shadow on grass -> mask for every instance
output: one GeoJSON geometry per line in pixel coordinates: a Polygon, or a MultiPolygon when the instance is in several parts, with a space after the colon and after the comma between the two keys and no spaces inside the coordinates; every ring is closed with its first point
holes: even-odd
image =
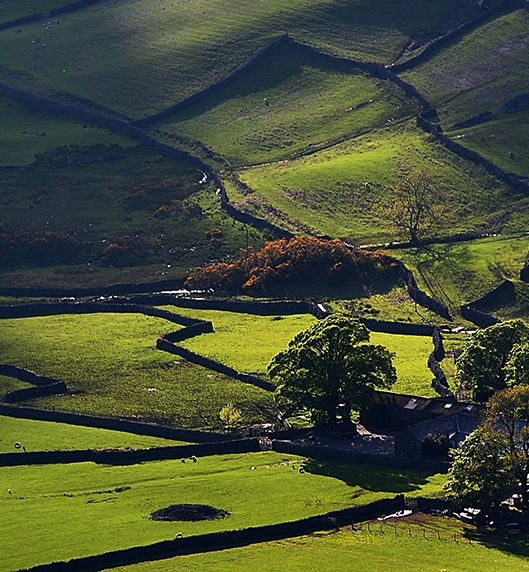
{"type": "Polygon", "coordinates": [[[428,484],[428,477],[436,473],[435,472],[416,471],[387,467],[382,468],[377,465],[347,463],[336,461],[323,461],[310,459],[304,465],[307,472],[318,475],[328,476],[336,478],[353,487],[357,487],[374,492],[386,492],[392,494],[408,493],[415,491],[428,484]]]}
{"type": "Polygon", "coordinates": [[[477,542],[488,548],[499,550],[519,557],[529,558],[529,532],[525,532],[520,534],[510,534],[504,531],[494,530],[466,528],[463,536],[473,542],[477,542]]]}

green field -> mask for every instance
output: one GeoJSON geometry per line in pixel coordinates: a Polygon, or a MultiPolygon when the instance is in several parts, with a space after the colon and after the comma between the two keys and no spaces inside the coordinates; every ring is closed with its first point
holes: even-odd
{"type": "Polygon", "coordinates": [[[14,446],[15,441],[22,444],[27,452],[87,449],[116,448],[130,447],[135,449],[178,445],[183,443],[173,440],[139,435],[118,431],[43,421],[39,421],[0,416],[0,453],[18,451],[14,446]]]}
{"type": "Polygon", "coordinates": [[[395,353],[393,363],[397,371],[397,382],[390,390],[400,393],[432,397],[437,396],[431,386],[431,382],[433,375],[427,366],[428,358],[433,350],[432,338],[425,336],[400,335],[375,332],[371,332],[371,343],[380,344],[387,347],[391,351],[395,353]]]}
{"type": "Polygon", "coordinates": [[[528,40],[529,13],[524,7],[494,19],[482,25],[445,49],[440,51],[415,69],[402,75],[429,98],[439,108],[442,127],[448,134],[457,137],[458,142],[478,151],[505,169],[525,176],[529,175],[529,163],[526,152],[528,137],[526,107],[512,114],[506,111],[503,106],[519,95],[529,92],[529,76],[527,72],[529,61],[528,40]],[[453,130],[453,126],[485,112],[494,113],[494,120],[461,131],[453,130]]]}
{"type": "Polygon", "coordinates": [[[269,0],[263,3],[249,3],[242,0],[208,0],[161,2],[154,5],[140,0],[119,0],[115,2],[101,2],[91,7],[60,16],[60,25],[53,24],[49,29],[38,23],[22,26],[22,33],[16,34],[11,30],[0,33],[0,80],[35,90],[68,101],[79,96],[128,117],[139,118],[164,109],[232,73],[273,40],[288,32],[297,40],[358,59],[389,62],[395,58],[413,33],[433,28],[458,8],[457,0],[444,0],[431,5],[415,0],[408,3],[405,9],[390,0],[348,1],[340,0],[295,0],[286,4],[280,0],[269,0]],[[98,42],[93,41],[96,29],[98,42]]]}
{"type": "Polygon", "coordinates": [[[492,237],[461,244],[443,245],[433,245],[419,249],[399,250],[398,255],[414,273],[420,286],[442,301],[455,309],[461,305],[477,299],[501,283],[504,279],[517,280],[529,250],[529,237],[524,235],[516,237],[492,237]]]}
{"type": "Polygon", "coordinates": [[[211,96],[155,125],[154,135],[171,142],[173,137],[188,137],[201,141],[222,155],[233,165],[271,161],[317,149],[324,145],[415,115],[419,106],[391,82],[377,79],[347,63],[330,63],[309,53],[297,44],[289,44],[277,48],[263,61],[238,80],[211,96]]]}
{"type": "MultiPolygon", "coordinates": [[[[216,333],[202,335],[185,341],[180,344],[190,350],[214,359],[241,371],[264,374],[273,356],[287,347],[290,340],[299,332],[309,327],[316,319],[309,315],[274,317],[266,317],[228,312],[191,310],[186,310],[186,315],[212,321],[216,333]]],[[[431,385],[432,374],[427,366],[428,357],[433,350],[431,338],[423,336],[398,335],[372,332],[370,342],[383,345],[396,354],[394,361],[398,376],[398,382],[392,389],[397,392],[427,396],[434,395],[431,385]]]]}
{"type": "Polygon", "coordinates": [[[31,108],[4,97],[0,97],[0,120],[2,124],[2,130],[0,134],[0,167],[29,165],[34,162],[36,155],[67,145],[87,146],[97,144],[109,145],[113,144],[128,147],[135,144],[131,139],[108,130],[79,121],[60,118],[53,114],[31,108]]]}
{"type": "MultiPolygon", "coordinates": [[[[391,199],[391,189],[406,168],[429,169],[438,175],[441,181],[440,193],[446,205],[440,233],[461,232],[479,228],[487,229],[492,227],[495,217],[504,212],[505,204],[522,199],[477,167],[455,157],[433,142],[416,127],[410,123],[371,133],[300,159],[241,170],[238,176],[256,192],[245,196],[230,187],[230,194],[244,209],[258,214],[267,213],[269,217],[289,221],[294,228],[310,228],[311,232],[346,238],[358,244],[377,243],[395,239],[395,232],[382,212],[383,205],[391,199]]],[[[512,218],[511,227],[521,226],[525,216],[520,215],[520,220],[512,218]]]]}
{"type": "Polygon", "coordinates": [[[336,572],[371,572],[375,570],[379,572],[464,572],[508,570],[515,572],[529,570],[529,564],[526,537],[507,538],[493,543],[488,540],[468,542],[468,534],[458,521],[442,518],[419,525],[415,524],[399,523],[395,529],[390,525],[384,525],[382,534],[379,523],[371,523],[371,533],[364,524],[361,530],[346,530],[317,533],[312,535],[217,552],[187,556],[117,568],[121,572],[166,572],[174,570],[205,570],[219,572],[229,569],[234,572],[253,570],[257,572],[278,572],[303,570],[307,572],[318,572],[325,570],[336,572]],[[519,548],[511,553],[510,546],[519,548]],[[438,530],[442,536],[440,541],[437,536],[438,530]],[[425,530],[428,537],[422,537],[425,530]]]}
{"type": "Polygon", "coordinates": [[[439,493],[446,476],[390,469],[381,474],[379,468],[367,465],[341,465],[334,463],[317,464],[303,474],[291,467],[299,467],[302,458],[267,452],[250,454],[199,458],[197,463],[182,463],[178,460],[144,463],[131,466],[109,466],[87,463],[60,465],[2,468],[0,472],[0,549],[3,554],[0,569],[11,570],[56,560],[61,560],[174,538],[177,532],[187,535],[288,521],[347,507],[352,503],[362,504],[403,492],[410,495],[439,493]],[[230,511],[231,515],[225,519],[199,522],[155,522],[148,519],[152,511],[177,503],[207,504],[230,511]],[[14,549],[18,539],[29,536],[33,539],[23,550],[14,549]]]}
{"type": "Polygon", "coordinates": [[[199,366],[175,359],[169,354],[155,349],[156,339],[164,333],[177,330],[179,326],[161,319],[139,315],[117,314],[92,314],[30,318],[0,321],[0,352],[3,362],[10,363],[65,381],[71,393],[65,396],[54,396],[30,401],[33,406],[44,408],[103,415],[131,417],[145,421],[194,428],[223,429],[218,413],[230,401],[243,412],[243,423],[248,424],[267,421],[274,418],[273,394],[228,378],[199,366]]]}
{"type": "Polygon", "coordinates": [[[240,371],[249,373],[266,374],[267,367],[273,357],[287,347],[290,340],[300,332],[310,327],[317,320],[310,314],[287,316],[262,316],[234,312],[214,311],[208,311],[185,309],[185,315],[211,321],[215,330],[213,334],[206,334],[186,340],[178,344],[192,351],[219,361],[240,371]]]}

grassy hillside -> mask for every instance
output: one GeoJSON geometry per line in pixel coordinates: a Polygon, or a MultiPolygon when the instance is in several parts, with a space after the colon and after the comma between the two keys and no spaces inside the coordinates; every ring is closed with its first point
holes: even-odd
{"type": "Polygon", "coordinates": [[[179,329],[176,325],[161,319],[138,315],[116,314],[93,314],[21,319],[0,321],[0,353],[2,361],[30,369],[42,375],[48,375],[65,381],[72,393],[65,396],[54,396],[31,401],[31,405],[43,408],[115,416],[134,417],[148,421],[186,427],[223,429],[218,412],[230,401],[243,411],[245,425],[274,419],[273,395],[256,387],[229,379],[204,368],[179,360],[168,354],[155,349],[156,340],[160,335],[179,329]],[[29,348],[26,340],[32,340],[29,348]]]}
{"type": "Polygon", "coordinates": [[[525,7],[484,24],[452,45],[440,51],[423,64],[403,75],[423,92],[439,108],[441,123],[445,131],[457,138],[458,142],[478,151],[505,169],[525,176],[529,175],[529,164],[526,151],[528,142],[529,70],[529,13],[525,7]],[[458,125],[486,113],[491,114],[489,120],[461,129],[458,125]]]}
{"type": "MultiPolygon", "coordinates": [[[[66,0],[40,0],[37,2],[34,0],[17,0],[16,2],[12,2],[9,0],[0,0],[0,24],[33,14],[39,12],[46,15],[51,10],[70,3],[66,0]]],[[[19,28],[14,28],[11,32],[15,32],[19,28]]]]}
{"type": "Polygon", "coordinates": [[[75,145],[82,146],[88,146],[96,144],[109,145],[115,144],[126,148],[137,143],[126,137],[82,122],[60,118],[53,114],[31,108],[4,97],[0,97],[0,119],[2,126],[0,134],[0,167],[29,165],[35,161],[35,155],[54,150],[59,147],[75,145]]]}
{"type": "Polygon", "coordinates": [[[160,138],[178,142],[183,136],[199,140],[228,159],[232,165],[270,161],[298,154],[303,151],[317,150],[321,146],[401,119],[418,112],[418,105],[391,82],[376,79],[350,64],[329,62],[312,54],[299,45],[290,43],[276,48],[269,57],[232,84],[190,107],[155,125],[154,134],[160,138]]]}
{"type": "Polygon", "coordinates": [[[457,0],[444,0],[428,5],[418,0],[409,1],[405,7],[390,0],[295,0],[288,3],[278,0],[250,4],[244,0],[207,0],[162,2],[154,3],[141,0],[119,0],[115,2],[100,2],[91,7],[60,16],[60,23],[45,27],[40,23],[26,25],[18,35],[11,31],[0,32],[0,80],[57,97],[82,97],[106,108],[137,119],[161,110],[226,76],[245,63],[259,50],[284,33],[289,33],[297,40],[354,58],[390,62],[397,56],[412,34],[433,28],[458,8],[457,0]]]}
{"type": "Polygon", "coordinates": [[[501,283],[504,279],[517,280],[529,250],[529,237],[525,235],[518,237],[494,237],[462,244],[442,245],[434,245],[422,248],[399,251],[399,257],[413,270],[419,284],[434,296],[456,309],[460,305],[477,299],[501,283]]]}
{"type": "MultiPolygon", "coordinates": [[[[0,223],[0,265],[3,269],[1,285],[22,285],[30,280],[36,285],[60,285],[105,284],[111,282],[159,280],[169,277],[185,277],[193,267],[237,252],[248,243],[260,247],[264,239],[260,232],[235,222],[221,210],[211,185],[203,179],[203,173],[181,160],[161,156],[141,147],[115,145],[103,130],[101,140],[112,144],[87,145],[97,129],[82,129],[81,124],[73,123],[72,137],[65,140],[74,142],[77,127],[84,146],[62,147],[41,153],[26,168],[8,167],[0,170],[0,183],[2,187],[0,223]],[[120,279],[117,274],[125,267],[127,272],[120,279]]],[[[34,145],[27,148],[28,156],[39,149],[34,145]]],[[[61,123],[52,123],[60,129],[61,123]]]]}
{"type": "MultiPolygon", "coordinates": [[[[508,189],[481,169],[456,157],[430,139],[411,122],[364,135],[303,158],[241,170],[238,176],[256,192],[244,195],[232,187],[229,192],[243,208],[259,214],[263,213],[290,224],[292,228],[309,228],[311,232],[346,238],[357,244],[375,243],[395,239],[396,231],[390,225],[381,207],[391,199],[391,190],[404,169],[425,168],[432,170],[440,179],[440,195],[444,196],[445,204],[441,234],[479,229],[498,231],[497,219],[507,204],[523,198],[508,189]]],[[[518,221],[513,217],[510,230],[525,228],[525,217],[518,221]]]]}

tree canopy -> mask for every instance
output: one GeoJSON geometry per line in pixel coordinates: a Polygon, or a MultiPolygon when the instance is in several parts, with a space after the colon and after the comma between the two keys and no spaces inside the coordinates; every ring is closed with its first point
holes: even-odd
{"type": "Polygon", "coordinates": [[[260,251],[255,251],[250,247],[241,251],[239,258],[228,263],[216,263],[203,268],[196,268],[186,281],[186,287],[252,293],[264,292],[287,286],[298,285],[307,281],[315,281],[320,284],[331,286],[349,284],[362,288],[366,285],[397,282],[400,278],[399,265],[384,251],[373,252],[359,248],[351,248],[339,239],[327,240],[314,237],[299,236],[288,240],[284,239],[268,242],[260,251]]]}
{"type": "Polygon", "coordinates": [[[529,426],[529,385],[521,385],[500,390],[492,396],[488,403],[484,423],[466,439],[458,450],[452,451],[453,461],[446,488],[449,497],[460,506],[472,506],[484,509],[497,508],[501,502],[514,493],[520,494],[523,507],[529,508],[529,426]]]}
{"type": "Polygon", "coordinates": [[[299,334],[290,342],[288,348],[275,356],[268,367],[270,376],[277,381],[276,399],[279,406],[288,415],[309,411],[315,424],[326,424],[335,425],[339,420],[349,424],[352,409],[358,409],[369,403],[374,388],[389,388],[396,380],[396,373],[392,363],[392,354],[383,346],[368,343],[370,339],[370,332],[359,320],[343,315],[337,314],[325,318],[299,334]]]}
{"type": "Polygon", "coordinates": [[[398,231],[408,238],[411,243],[418,243],[425,233],[433,228],[441,217],[446,218],[446,213],[441,196],[445,191],[440,191],[440,185],[428,171],[411,169],[399,182],[393,190],[392,201],[384,210],[384,215],[391,221],[398,231]]]}
{"type": "Polygon", "coordinates": [[[500,323],[474,333],[464,346],[463,351],[457,362],[458,376],[462,387],[473,392],[475,400],[485,400],[492,392],[522,383],[529,383],[529,326],[522,320],[518,319],[500,323]]]}

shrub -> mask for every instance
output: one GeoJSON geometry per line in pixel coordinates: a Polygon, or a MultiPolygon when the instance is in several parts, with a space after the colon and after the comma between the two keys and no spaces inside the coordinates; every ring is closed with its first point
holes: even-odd
{"type": "Polygon", "coordinates": [[[264,248],[257,252],[250,248],[242,250],[238,259],[231,263],[218,263],[196,269],[187,279],[186,286],[191,288],[206,289],[216,289],[252,293],[264,292],[273,286],[292,284],[304,280],[315,280],[331,285],[337,285],[349,280],[364,284],[383,277],[396,276],[398,268],[384,251],[371,252],[366,250],[350,247],[338,239],[326,240],[310,237],[296,237],[289,240],[284,239],[266,243],[264,248]]]}

